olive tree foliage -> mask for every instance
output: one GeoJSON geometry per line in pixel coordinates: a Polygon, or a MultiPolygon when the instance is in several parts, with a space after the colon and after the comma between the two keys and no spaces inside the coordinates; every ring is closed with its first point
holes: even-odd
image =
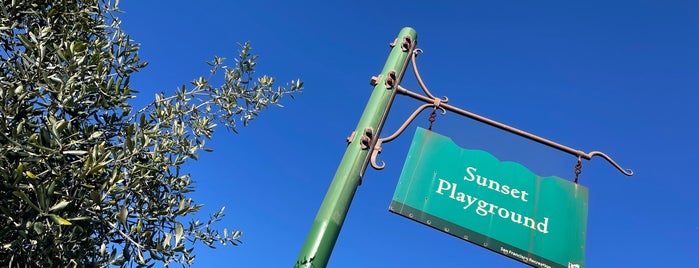
{"type": "Polygon", "coordinates": [[[199,221],[193,216],[202,206],[187,195],[194,190],[190,176],[181,168],[188,160],[196,160],[200,151],[211,151],[204,146],[218,124],[236,132],[237,123],[247,124],[266,108],[279,104],[280,97],[300,91],[302,84],[298,79],[284,86],[275,86],[273,77],[254,75],[257,57],[251,55],[249,43],[240,45],[239,55],[231,66],[224,65],[224,59],[216,57],[210,62],[212,73],[172,92],[156,94],[152,103],[140,109],[134,109],[128,102],[137,92],[129,84],[131,75],[147,65],[138,56],[139,47],[120,28],[117,5],[106,0],[0,0],[0,197],[0,267],[65,267],[152,266],[157,263],[190,265],[194,260],[193,247],[198,242],[211,246],[239,243],[240,231],[215,229],[212,225],[223,217],[223,210],[199,221]],[[214,86],[208,81],[223,81],[214,86]]]}

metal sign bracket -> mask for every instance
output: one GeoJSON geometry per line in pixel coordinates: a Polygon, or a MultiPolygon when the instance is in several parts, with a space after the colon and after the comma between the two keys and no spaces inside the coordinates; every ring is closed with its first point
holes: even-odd
{"type": "MultiPolygon", "coordinates": [[[[596,156],[602,157],[606,160],[624,175],[631,176],[635,173],[630,169],[624,169],[605,153],[598,151],[585,152],[581,150],[575,149],[538,136],[505,124],[493,120],[448,104],[448,97],[439,98],[435,97],[429,90],[423,81],[418,70],[416,60],[417,55],[423,52],[421,49],[417,48],[411,51],[410,62],[417,81],[425,95],[414,92],[399,85],[395,86],[398,93],[426,103],[418,107],[396,132],[385,138],[379,138],[371,155],[371,164],[374,169],[380,170],[385,167],[385,163],[377,164],[376,160],[377,156],[382,150],[381,145],[390,141],[398,137],[417,116],[424,110],[430,107],[441,110],[444,115],[447,110],[517,135],[575,156],[579,159],[584,159],[589,160],[596,156]]],[[[577,175],[579,175],[578,166],[581,164],[576,164],[576,184],[577,182],[577,175]]],[[[372,83],[376,80],[372,78],[372,83]]]]}

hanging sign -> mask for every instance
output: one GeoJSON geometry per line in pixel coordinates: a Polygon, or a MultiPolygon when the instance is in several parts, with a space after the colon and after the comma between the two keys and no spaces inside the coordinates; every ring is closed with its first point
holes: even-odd
{"type": "Polygon", "coordinates": [[[390,207],[390,211],[535,267],[584,268],[584,260],[588,199],[588,189],[558,177],[540,177],[516,162],[500,161],[488,152],[460,148],[450,138],[418,127],[414,137],[390,207]]]}

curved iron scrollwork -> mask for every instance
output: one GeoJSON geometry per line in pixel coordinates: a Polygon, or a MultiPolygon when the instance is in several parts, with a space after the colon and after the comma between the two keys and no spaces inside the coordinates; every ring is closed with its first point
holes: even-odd
{"type": "MultiPolygon", "coordinates": [[[[422,49],[416,48],[411,53],[411,57],[410,61],[412,65],[413,72],[421,88],[425,94],[425,97],[431,99],[432,103],[424,104],[418,107],[394,133],[387,137],[378,139],[374,147],[374,149],[371,155],[370,162],[373,168],[379,170],[383,169],[386,163],[382,161],[380,165],[376,162],[377,155],[381,153],[382,149],[381,145],[391,141],[399,136],[421,112],[430,107],[433,107],[434,111],[440,109],[442,114],[446,114],[446,110],[441,105],[448,102],[448,97],[436,98],[428,89],[419,73],[416,62],[417,55],[423,53],[422,49]]],[[[398,85],[396,87],[398,92],[401,93],[408,90],[398,85]]],[[[378,81],[379,77],[372,77],[372,83],[378,81]]],[[[404,40],[404,44],[411,40],[404,40]]],[[[391,89],[395,85],[390,85],[391,89]]]]}
{"type": "MultiPolygon", "coordinates": [[[[389,142],[398,137],[417,116],[424,110],[430,107],[430,104],[423,104],[414,111],[394,133],[387,137],[378,139],[375,145],[371,155],[370,162],[373,168],[377,170],[381,170],[385,167],[385,163],[383,162],[379,165],[376,161],[377,156],[381,153],[382,149],[381,145],[385,142],[389,142]]],[[[447,111],[443,111],[444,114],[447,111]]]]}
{"type": "MultiPolygon", "coordinates": [[[[385,168],[385,162],[381,161],[380,166],[377,162],[377,157],[382,151],[382,144],[389,142],[397,138],[418,115],[427,108],[431,107],[435,110],[440,109],[442,114],[446,114],[447,110],[455,113],[498,128],[559,150],[576,156],[578,159],[582,158],[589,160],[595,156],[601,156],[622,173],[630,177],[635,173],[630,169],[624,169],[607,155],[599,151],[594,151],[586,153],[521,130],[487,118],[451,105],[447,103],[450,100],[445,96],[439,99],[433,95],[425,84],[419,72],[416,61],[417,56],[424,52],[420,49],[416,48],[411,51],[410,60],[413,72],[420,87],[425,95],[420,94],[409,90],[403,87],[399,84],[392,83],[391,79],[386,79],[387,87],[396,89],[396,92],[426,103],[417,108],[395,132],[387,137],[378,139],[375,144],[371,153],[370,163],[373,168],[379,170],[385,168]]],[[[411,40],[405,38],[401,43],[401,48],[405,51],[410,51],[411,40]]],[[[378,82],[380,77],[372,77],[371,83],[373,85],[378,82]]],[[[395,45],[397,40],[391,45],[395,45]]]]}
{"type": "Polygon", "coordinates": [[[635,174],[634,173],[633,170],[629,169],[624,169],[607,155],[605,153],[598,151],[593,151],[584,155],[583,156],[583,157],[589,160],[593,157],[595,156],[599,156],[605,159],[617,169],[621,172],[627,176],[631,176],[635,174]]]}

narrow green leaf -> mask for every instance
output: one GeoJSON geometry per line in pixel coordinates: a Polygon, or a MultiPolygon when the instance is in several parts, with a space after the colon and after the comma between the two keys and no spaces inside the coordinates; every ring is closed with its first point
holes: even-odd
{"type": "Polygon", "coordinates": [[[50,218],[56,223],[62,225],[71,225],[73,224],[69,221],[57,215],[53,214],[49,214],[50,218]]]}
{"type": "Polygon", "coordinates": [[[142,252],[139,248],[139,250],[137,250],[137,255],[140,263],[143,264],[145,263],[145,260],[142,252]]]}
{"type": "Polygon", "coordinates": [[[183,226],[181,223],[177,222],[175,224],[175,246],[179,245],[179,241],[181,240],[183,233],[183,226]]]}
{"type": "Polygon", "coordinates": [[[74,155],[82,155],[87,153],[87,151],[81,150],[67,150],[62,152],[63,154],[74,155]]]}
{"type": "Polygon", "coordinates": [[[126,220],[128,215],[128,210],[126,206],[122,206],[121,210],[120,211],[116,216],[118,221],[123,224],[126,224],[126,220]]]}
{"type": "Polygon", "coordinates": [[[25,173],[29,178],[34,179],[39,179],[39,177],[34,174],[30,171],[25,171],[25,173]]]}
{"type": "Polygon", "coordinates": [[[24,192],[20,191],[15,191],[11,193],[17,197],[18,197],[24,201],[30,206],[36,210],[39,211],[41,211],[38,206],[34,204],[24,192]]]}
{"type": "Polygon", "coordinates": [[[61,201],[55,204],[50,208],[49,207],[49,211],[59,210],[63,208],[69,204],[70,204],[70,201],[62,200],[61,201]]]}
{"type": "Polygon", "coordinates": [[[104,133],[101,131],[97,131],[93,133],[92,133],[88,139],[91,140],[101,137],[104,133]]]}
{"type": "Polygon", "coordinates": [[[142,113],[140,117],[140,124],[141,126],[145,126],[146,124],[146,117],[145,113],[142,113]]]}
{"type": "Polygon", "coordinates": [[[171,234],[166,232],[165,237],[162,243],[164,248],[168,248],[171,242],[171,234]]]}
{"type": "Polygon", "coordinates": [[[27,51],[31,51],[32,47],[33,49],[33,44],[25,36],[21,34],[17,35],[17,36],[20,41],[25,47],[27,51]]]}
{"type": "Polygon", "coordinates": [[[91,219],[91,217],[85,216],[80,216],[82,217],[77,217],[69,218],[68,220],[72,222],[74,221],[78,221],[87,220],[91,219]]]}
{"type": "Polygon", "coordinates": [[[137,233],[141,233],[142,229],[142,221],[140,220],[138,220],[136,227],[136,229],[137,233]]]}
{"type": "Polygon", "coordinates": [[[242,231],[234,231],[233,233],[232,231],[231,238],[232,239],[237,239],[241,237],[242,235],[242,231]]]}

